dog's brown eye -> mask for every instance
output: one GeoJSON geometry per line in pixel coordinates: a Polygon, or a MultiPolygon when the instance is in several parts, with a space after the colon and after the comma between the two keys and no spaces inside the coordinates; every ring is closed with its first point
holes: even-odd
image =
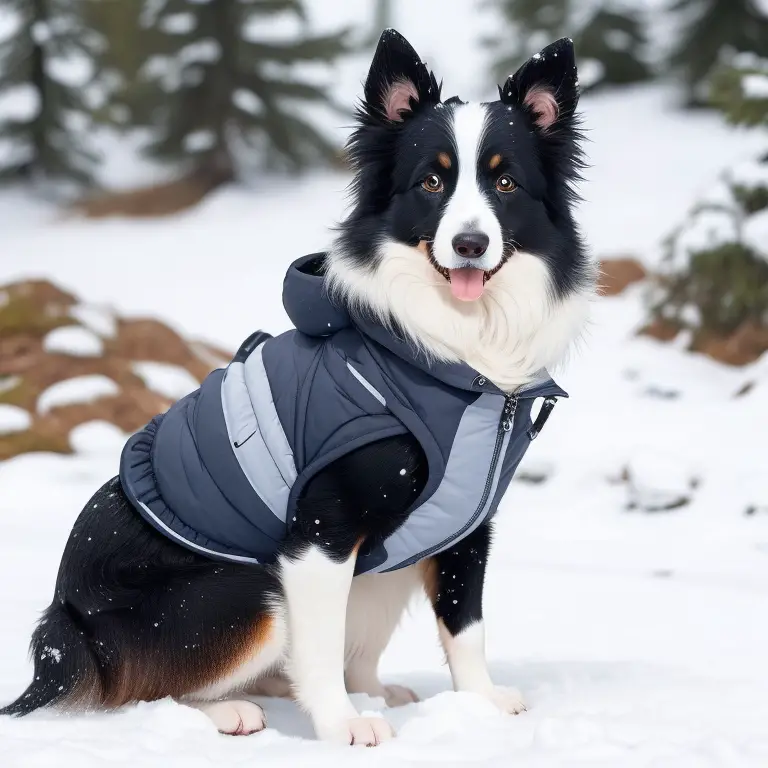
{"type": "Polygon", "coordinates": [[[429,174],[422,183],[424,189],[430,192],[441,192],[443,189],[443,183],[441,178],[436,174],[429,174]]]}
{"type": "Polygon", "coordinates": [[[499,177],[496,183],[496,187],[498,191],[503,192],[509,192],[514,191],[517,187],[516,183],[508,174],[504,174],[499,177]]]}

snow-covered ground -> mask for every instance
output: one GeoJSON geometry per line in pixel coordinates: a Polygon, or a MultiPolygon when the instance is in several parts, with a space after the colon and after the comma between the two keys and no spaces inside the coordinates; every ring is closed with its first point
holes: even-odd
{"type": "MultiPolygon", "coordinates": [[[[768,410],[768,359],[736,370],[632,334],[643,318],[641,289],[597,302],[590,333],[558,378],[568,391],[526,459],[524,475],[545,482],[515,482],[502,509],[487,585],[488,653],[497,682],[523,688],[530,710],[515,718],[502,716],[475,696],[452,694],[427,607],[416,606],[384,656],[383,677],[413,687],[425,701],[386,713],[398,730],[399,739],[376,750],[338,749],[311,741],[309,723],[290,702],[266,702],[271,729],[245,739],[220,736],[202,714],[167,701],[127,708],[117,713],[73,717],[42,713],[22,721],[0,718],[0,764],[5,768],[154,766],[441,765],[694,768],[768,766],[768,493],[764,447],[768,410]],[[672,511],[647,512],[671,502],[683,502],[672,511]],[[758,382],[747,395],[733,396],[748,382],[758,382]]],[[[32,276],[50,277],[94,305],[113,304],[123,313],[156,315],[188,334],[233,347],[258,326],[276,333],[288,326],[279,298],[283,271],[291,259],[327,244],[329,227],[342,212],[345,175],[317,175],[295,179],[262,178],[253,190],[224,189],[194,210],[165,220],[88,222],[67,218],[12,191],[0,195],[0,280],[32,276]]],[[[652,265],[658,258],[660,241],[725,165],[751,156],[763,145],[760,137],[728,131],[711,115],[683,116],[669,108],[671,92],[653,86],[585,101],[592,164],[581,220],[598,255],[635,253],[652,265]]],[[[92,491],[115,472],[122,436],[107,424],[78,427],[73,457],[27,455],[0,465],[0,702],[13,698],[27,683],[31,671],[24,654],[33,623],[50,598],[59,557],[73,520],[92,491]]],[[[188,383],[173,372],[144,364],[140,372],[160,390],[181,394],[188,383]]],[[[384,702],[362,699],[361,709],[381,710],[384,702]]],[[[4,413],[5,428],[13,428],[15,413],[4,413]]]]}

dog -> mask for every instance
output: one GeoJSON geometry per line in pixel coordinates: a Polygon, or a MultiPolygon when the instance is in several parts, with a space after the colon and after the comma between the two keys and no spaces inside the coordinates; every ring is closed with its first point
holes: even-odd
{"type": "Polygon", "coordinates": [[[75,711],[170,697],[206,712],[223,734],[249,734],[265,728],[265,712],[246,695],[292,696],[308,714],[319,739],[374,746],[394,736],[385,718],[359,716],[347,694],[361,691],[394,706],[418,700],[408,688],[380,683],[377,664],[405,608],[417,593],[427,593],[456,690],[480,693],[512,715],[525,709],[518,691],[493,685],[485,662],[482,595],[494,513],[523,454],[562,393],[548,375],[584,330],[596,276],[573,216],[583,162],[577,105],[578,83],[572,42],[563,38],[533,57],[499,88],[499,100],[484,104],[441,98],[441,86],[407,41],[392,29],[379,39],[348,148],[354,175],[352,211],[338,228],[329,252],[298,259],[286,278],[284,304],[299,329],[275,338],[259,332],[245,342],[227,369],[213,372],[202,386],[128,441],[118,475],[97,491],[79,515],[64,550],[52,601],[32,636],[33,682],[2,714],[24,715],[47,705],[75,711]],[[531,409],[538,397],[546,399],[535,421],[531,409]]]}

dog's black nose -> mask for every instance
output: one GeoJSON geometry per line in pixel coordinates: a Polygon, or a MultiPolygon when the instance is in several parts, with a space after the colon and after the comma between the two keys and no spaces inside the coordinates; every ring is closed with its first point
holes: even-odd
{"type": "Polygon", "coordinates": [[[467,232],[459,234],[453,238],[452,243],[453,249],[456,254],[463,258],[480,258],[486,251],[489,244],[489,237],[483,233],[475,232],[467,232]]]}

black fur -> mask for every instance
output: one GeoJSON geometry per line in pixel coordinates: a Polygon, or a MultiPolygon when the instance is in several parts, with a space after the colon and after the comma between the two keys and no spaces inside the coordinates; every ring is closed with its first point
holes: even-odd
{"type": "MultiPolygon", "coordinates": [[[[35,677],[27,690],[14,702],[0,710],[0,714],[25,715],[43,706],[61,703],[77,707],[114,706],[136,699],[149,700],[167,696],[180,696],[205,686],[226,670],[221,665],[238,655],[240,644],[244,649],[254,627],[282,592],[276,568],[214,561],[181,547],[153,529],[138,515],[115,478],[100,489],[83,509],[68,540],[59,569],[54,598],[33,635],[31,649],[35,677]]],[[[426,483],[427,465],[421,446],[408,434],[376,442],[342,458],[314,476],[297,503],[297,520],[282,548],[289,557],[315,544],[335,558],[345,559],[361,541],[372,542],[385,538],[404,521],[407,511],[426,483]]]]}
{"type": "Polygon", "coordinates": [[[482,601],[486,565],[490,549],[492,531],[490,521],[480,526],[468,536],[449,549],[434,556],[435,564],[436,591],[433,597],[433,604],[437,618],[443,622],[447,630],[454,636],[483,618],[482,601]]]}

